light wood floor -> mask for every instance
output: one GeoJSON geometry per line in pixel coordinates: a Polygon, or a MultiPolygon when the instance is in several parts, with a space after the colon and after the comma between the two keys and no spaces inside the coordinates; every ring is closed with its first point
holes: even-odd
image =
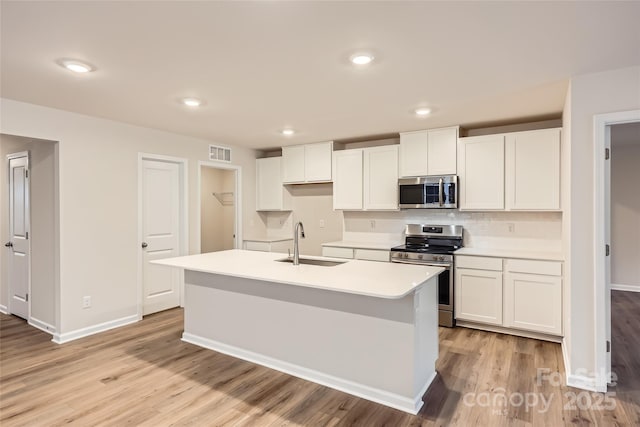
{"type": "Polygon", "coordinates": [[[424,397],[425,405],[418,415],[414,416],[256,365],[181,342],[183,311],[176,309],[146,317],[142,322],[62,345],[51,343],[49,335],[30,327],[16,317],[0,315],[0,426],[113,425],[267,426],[272,425],[331,426],[429,426],[433,425],[482,426],[640,425],[640,394],[638,383],[640,376],[638,338],[640,327],[640,293],[633,302],[625,294],[613,296],[614,330],[621,333],[614,340],[614,370],[624,375],[616,388],[615,410],[587,408],[564,409],[565,405],[571,405],[572,393],[584,403],[602,396],[537,380],[536,368],[548,368],[550,372],[564,375],[561,351],[557,344],[462,328],[440,329],[441,349],[438,365],[439,377],[424,397]],[[518,393],[533,402],[533,393],[551,401],[548,411],[543,411],[542,401],[530,408],[519,404],[518,393]],[[497,396],[503,394],[513,403],[489,405],[497,396]],[[619,316],[621,310],[631,311],[628,318],[619,316]]]}

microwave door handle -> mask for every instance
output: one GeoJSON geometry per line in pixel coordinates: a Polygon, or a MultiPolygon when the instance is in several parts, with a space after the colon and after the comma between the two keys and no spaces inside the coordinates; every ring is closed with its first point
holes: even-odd
{"type": "Polygon", "coordinates": [[[439,205],[442,207],[444,203],[443,184],[443,178],[440,178],[439,181],[439,205]]]}

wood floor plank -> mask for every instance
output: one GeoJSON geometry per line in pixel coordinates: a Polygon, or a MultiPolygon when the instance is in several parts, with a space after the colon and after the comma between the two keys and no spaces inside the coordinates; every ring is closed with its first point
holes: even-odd
{"type": "Polygon", "coordinates": [[[176,309],[148,316],[141,322],[62,345],[51,343],[49,335],[12,316],[0,315],[0,423],[1,427],[74,425],[81,426],[290,426],[520,426],[603,425],[640,426],[640,339],[636,331],[640,330],[640,293],[633,297],[625,293],[613,293],[614,319],[612,324],[613,365],[620,378],[615,387],[614,409],[608,410],[589,408],[566,409],[569,394],[584,391],[565,387],[561,348],[557,344],[463,328],[441,328],[439,332],[441,350],[437,366],[438,376],[423,398],[425,405],[416,416],[181,341],[183,311],[176,309]],[[547,411],[516,405],[485,405],[479,396],[488,395],[491,402],[503,391],[508,396],[531,393],[552,399],[547,411]],[[540,367],[561,382],[537,381],[540,367]]]}

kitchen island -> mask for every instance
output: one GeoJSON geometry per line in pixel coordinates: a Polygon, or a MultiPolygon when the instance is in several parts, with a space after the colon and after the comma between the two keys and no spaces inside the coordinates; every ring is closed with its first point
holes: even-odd
{"type": "MultiPolygon", "coordinates": [[[[295,265],[277,261],[286,258],[284,254],[238,250],[225,251],[153,261],[158,264],[182,268],[185,272],[185,320],[183,341],[224,353],[414,414],[421,408],[423,395],[435,377],[435,363],[438,357],[437,276],[444,269],[436,267],[353,260],[333,265],[295,265]]],[[[318,257],[304,257],[308,259],[327,259],[318,257]]]]}

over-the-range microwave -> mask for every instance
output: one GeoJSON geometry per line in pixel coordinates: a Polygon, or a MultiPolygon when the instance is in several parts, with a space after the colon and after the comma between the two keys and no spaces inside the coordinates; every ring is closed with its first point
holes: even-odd
{"type": "Polygon", "coordinates": [[[399,209],[418,208],[457,208],[458,177],[455,175],[448,175],[446,176],[436,176],[409,178],[403,178],[398,180],[399,186],[399,209]]]}

